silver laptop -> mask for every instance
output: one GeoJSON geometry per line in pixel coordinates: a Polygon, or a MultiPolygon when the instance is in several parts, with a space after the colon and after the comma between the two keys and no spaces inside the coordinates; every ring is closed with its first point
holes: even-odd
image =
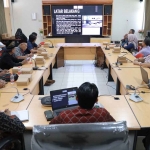
{"type": "Polygon", "coordinates": [[[76,99],[76,95],[77,87],[72,87],[74,88],[68,88],[59,90],[51,91],[50,92],[51,102],[53,113],[53,115],[54,117],[59,115],[62,111],[70,109],[72,109],[78,106],[78,103],[76,99]]]}
{"type": "MultiPolygon", "coordinates": [[[[149,80],[147,71],[140,66],[141,71],[142,79],[146,84],[150,84],[150,78],[149,80]]],[[[147,86],[150,88],[150,85],[147,86]]]]}

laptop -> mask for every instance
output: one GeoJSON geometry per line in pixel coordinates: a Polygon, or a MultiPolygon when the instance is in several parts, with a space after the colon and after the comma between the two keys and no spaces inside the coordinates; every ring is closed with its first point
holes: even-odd
{"type": "MultiPolygon", "coordinates": [[[[140,66],[141,71],[142,79],[146,84],[150,84],[150,79],[148,78],[148,74],[146,70],[140,66]]],[[[147,86],[150,88],[150,85],[147,86]]]]}
{"type": "Polygon", "coordinates": [[[78,106],[78,103],[76,99],[76,95],[77,87],[72,87],[74,88],[68,88],[59,90],[51,91],[50,92],[51,102],[53,113],[53,115],[54,117],[59,115],[62,111],[70,109],[72,109],[78,106]]]}

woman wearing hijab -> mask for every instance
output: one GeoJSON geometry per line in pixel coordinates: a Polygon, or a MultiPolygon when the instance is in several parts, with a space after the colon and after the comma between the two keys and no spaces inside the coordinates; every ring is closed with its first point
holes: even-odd
{"type": "Polygon", "coordinates": [[[124,50],[125,49],[129,51],[133,50],[131,49],[137,50],[138,46],[138,41],[136,35],[132,34],[128,34],[128,44],[124,46],[124,50]]]}
{"type": "Polygon", "coordinates": [[[21,42],[23,42],[27,43],[27,38],[24,34],[20,28],[18,28],[15,35],[15,38],[19,40],[19,44],[21,42]]]}

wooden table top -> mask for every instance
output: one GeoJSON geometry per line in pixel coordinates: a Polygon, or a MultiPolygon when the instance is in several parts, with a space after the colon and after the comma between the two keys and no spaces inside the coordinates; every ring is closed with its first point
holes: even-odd
{"type": "Polygon", "coordinates": [[[121,48],[121,53],[114,53],[113,54],[112,49],[108,50],[104,50],[104,49],[103,47],[103,51],[105,55],[105,56],[109,63],[112,67],[116,67],[115,63],[116,63],[119,56],[119,55],[122,56],[124,55],[124,57],[127,57],[125,58],[130,59],[126,61],[128,61],[127,63],[123,63],[123,64],[118,66],[121,68],[125,68],[123,67],[127,68],[125,67],[129,68],[127,67],[131,68],[129,67],[133,68],[131,67],[135,68],[139,68],[139,66],[135,65],[131,62],[132,61],[133,61],[136,59],[131,53],[126,50],[122,49],[121,48]],[[129,60],[132,60],[131,61],[130,61],[129,60]],[[126,52],[128,53],[125,53],[126,52]]]}
{"type": "Polygon", "coordinates": [[[99,47],[102,45],[99,43],[59,43],[55,46],[62,47],[99,47]]]}
{"type": "Polygon", "coordinates": [[[140,128],[140,127],[135,117],[126,100],[124,96],[122,95],[118,96],[117,94],[116,98],[117,97],[121,100],[113,100],[115,99],[111,96],[102,96],[98,98],[99,101],[104,107],[111,115],[112,116],[113,116],[116,121],[126,121],[127,123],[128,129],[131,130],[139,130],[140,128]]]}
{"type": "Polygon", "coordinates": [[[139,96],[143,98],[143,101],[141,102],[137,102],[139,103],[134,102],[131,100],[129,100],[130,95],[125,95],[126,98],[130,106],[138,121],[141,127],[142,128],[146,128],[148,127],[149,129],[150,125],[150,93],[140,93],[140,95],[139,96]]]}
{"type": "Polygon", "coordinates": [[[17,93],[1,93],[0,100],[0,110],[2,111],[9,108],[10,111],[14,111],[23,110],[27,109],[27,108],[31,101],[33,97],[34,96],[30,94],[24,95],[24,94],[26,93],[19,93],[25,96],[24,97],[24,100],[18,103],[15,103],[10,101],[12,97],[13,98],[16,94],[17,96],[17,93]]]}
{"type": "Polygon", "coordinates": [[[35,95],[27,110],[29,110],[29,121],[24,122],[24,124],[26,128],[26,129],[30,130],[32,129],[34,125],[48,125],[49,123],[50,122],[46,120],[44,113],[44,111],[53,109],[50,107],[45,107],[41,104],[41,100],[39,100],[39,97],[46,97],[42,95],[35,95]]]}
{"type": "MultiPolygon", "coordinates": [[[[139,86],[141,86],[145,84],[142,79],[141,72],[140,68],[123,68],[119,69],[117,68],[113,68],[115,72],[116,73],[118,78],[125,88],[127,84],[128,85],[131,85],[137,88],[139,86]]],[[[149,90],[147,86],[143,86],[145,87],[138,89],[139,91],[150,92],[150,88],[149,90]]],[[[144,69],[148,72],[148,73],[150,77],[150,70],[147,68],[144,69]]]]}
{"type": "Polygon", "coordinates": [[[44,71],[42,70],[36,70],[38,71],[33,71],[32,76],[32,80],[33,81],[29,82],[28,86],[17,86],[17,85],[14,81],[14,84],[11,84],[9,81],[6,85],[5,88],[0,89],[1,92],[6,93],[6,92],[9,93],[15,92],[16,94],[16,89],[11,87],[16,87],[17,88],[19,92],[26,93],[28,92],[28,90],[24,90],[24,88],[26,88],[30,89],[31,94],[32,92],[37,84],[38,84],[43,75],[44,71]]]}
{"type": "MultiPolygon", "coordinates": [[[[124,96],[116,96],[120,98],[121,99],[117,101],[112,98],[114,97],[106,96],[101,96],[103,97],[99,97],[99,101],[110,113],[116,120],[117,121],[123,121],[123,120],[127,121],[127,123],[129,130],[139,130],[140,128],[140,127],[126,100],[124,96]]],[[[45,97],[40,95],[35,95],[30,104],[28,108],[29,112],[29,120],[30,121],[24,122],[25,127],[29,130],[31,130],[32,129],[34,125],[48,125],[49,123],[50,122],[46,120],[44,113],[44,111],[53,109],[50,107],[46,107],[42,106],[41,102],[39,99],[39,97],[45,97]]]]}

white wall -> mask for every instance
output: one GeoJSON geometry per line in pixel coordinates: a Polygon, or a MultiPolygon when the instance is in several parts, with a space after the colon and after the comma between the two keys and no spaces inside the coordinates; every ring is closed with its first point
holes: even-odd
{"type": "Polygon", "coordinates": [[[144,2],[145,1],[141,2],[138,0],[114,0],[113,3],[113,10],[112,27],[112,37],[111,35],[112,40],[118,40],[122,39],[122,38],[125,34],[129,32],[130,29],[135,29],[136,34],[140,40],[141,38],[139,34],[138,35],[138,30],[143,29],[142,25],[143,25],[144,2]]]}
{"type": "Polygon", "coordinates": [[[144,5],[145,1],[141,2],[138,0],[114,0],[113,5],[113,10],[112,27],[112,37],[111,35],[112,40],[118,40],[122,39],[125,34],[129,32],[130,29],[134,29],[135,31],[135,33],[140,40],[141,38],[139,34],[138,35],[138,30],[143,29],[143,27],[144,5]]]}
{"type": "MultiPolygon", "coordinates": [[[[138,30],[142,29],[143,19],[144,6],[144,2],[139,3],[139,0],[114,0],[113,5],[113,9],[112,28],[112,37],[111,35],[112,40],[121,40],[125,33],[127,33],[131,28],[135,29],[136,33],[139,38],[138,30]]],[[[21,28],[27,37],[33,32],[35,32],[39,33],[39,28],[43,28],[42,23],[42,0],[15,0],[15,1],[11,6],[12,32],[14,35],[17,29],[17,28],[21,28]],[[37,20],[35,21],[34,22],[31,18],[31,14],[34,12],[38,13],[37,14],[37,20]]],[[[37,44],[38,43],[43,40],[42,39],[40,35],[38,34],[37,44]]]]}
{"type": "Polygon", "coordinates": [[[24,34],[28,37],[32,32],[36,32],[38,33],[37,42],[38,44],[42,39],[42,38],[39,33],[39,28],[43,28],[42,21],[42,0],[15,0],[15,2],[13,3],[11,3],[11,14],[12,32],[13,36],[18,28],[21,28],[24,34]],[[37,13],[37,20],[35,20],[35,21],[31,19],[31,15],[33,12],[37,13]]]}

